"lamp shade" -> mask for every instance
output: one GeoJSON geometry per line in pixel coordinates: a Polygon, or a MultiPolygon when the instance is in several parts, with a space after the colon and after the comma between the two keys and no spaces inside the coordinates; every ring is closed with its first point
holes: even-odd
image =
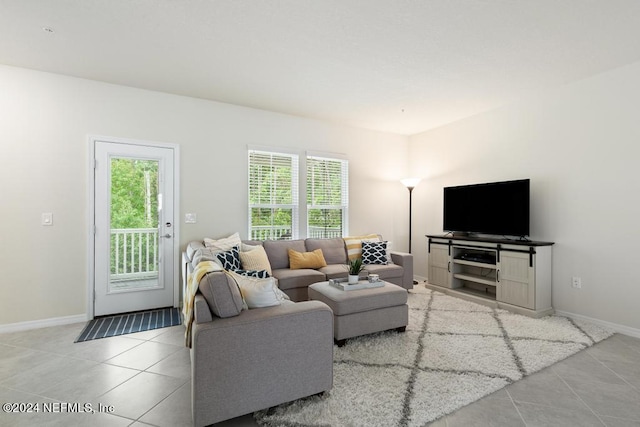
{"type": "Polygon", "coordinates": [[[406,178],[401,180],[402,184],[406,186],[408,188],[415,188],[421,180],[420,178],[406,178]]]}

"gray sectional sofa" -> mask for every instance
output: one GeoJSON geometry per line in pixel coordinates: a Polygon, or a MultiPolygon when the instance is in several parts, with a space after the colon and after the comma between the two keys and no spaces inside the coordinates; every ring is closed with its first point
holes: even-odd
{"type": "MultiPolygon", "coordinates": [[[[345,243],[342,238],[319,239],[307,238],[309,239],[289,240],[246,241],[242,242],[250,245],[263,245],[271,265],[273,275],[278,281],[279,288],[283,291],[294,301],[308,301],[308,286],[314,283],[336,278],[346,278],[348,274],[347,265],[348,257],[345,243]],[[318,269],[290,269],[288,249],[292,249],[298,252],[310,252],[320,248],[328,265],[318,269]]],[[[365,269],[360,274],[363,279],[369,274],[378,274],[381,280],[387,281],[408,289],[413,289],[413,255],[406,253],[390,252],[391,263],[384,265],[365,265],[365,269]]],[[[205,248],[204,243],[197,241],[189,242],[185,255],[187,263],[192,261],[196,250],[205,248]]]]}
{"type": "MultiPolygon", "coordinates": [[[[347,251],[343,238],[329,239],[284,240],[263,242],[243,241],[245,245],[263,245],[271,267],[273,277],[278,278],[278,287],[291,298],[275,306],[243,310],[239,287],[230,276],[220,271],[207,273],[200,281],[193,305],[194,320],[191,330],[191,356],[192,410],[194,426],[202,426],[212,424],[294,400],[330,390],[333,383],[334,316],[330,306],[320,301],[308,301],[308,286],[314,283],[347,276],[347,251]],[[305,252],[322,249],[327,266],[316,269],[290,269],[288,249],[305,252]]],[[[392,264],[367,266],[362,276],[375,272],[382,279],[409,289],[413,287],[413,257],[409,254],[391,253],[392,264]]],[[[183,286],[206,249],[203,242],[190,242],[183,255],[183,286]]]]}

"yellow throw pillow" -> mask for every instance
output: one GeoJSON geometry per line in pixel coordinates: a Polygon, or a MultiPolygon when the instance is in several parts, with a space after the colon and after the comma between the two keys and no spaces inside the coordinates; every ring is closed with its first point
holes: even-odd
{"type": "Polygon", "coordinates": [[[244,270],[257,270],[255,271],[266,270],[272,276],[272,271],[270,263],[267,254],[262,246],[257,246],[257,247],[249,251],[239,253],[241,263],[244,270]]]}
{"type": "Polygon", "coordinates": [[[345,244],[347,249],[348,259],[353,260],[362,257],[362,240],[371,241],[381,241],[379,235],[375,234],[369,234],[369,235],[349,237],[344,237],[345,244]]]}
{"type": "Polygon", "coordinates": [[[290,269],[315,269],[327,266],[327,264],[324,258],[323,253],[321,249],[317,249],[312,252],[306,252],[302,253],[291,249],[288,249],[289,260],[290,264],[290,269]]]}

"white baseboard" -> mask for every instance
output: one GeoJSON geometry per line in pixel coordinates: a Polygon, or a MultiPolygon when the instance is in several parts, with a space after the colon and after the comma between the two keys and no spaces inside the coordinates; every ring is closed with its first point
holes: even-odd
{"type": "MultiPolygon", "coordinates": [[[[30,321],[21,322],[10,324],[6,324],[0,325],[0,334],[16,332],[55,326],[59,326],[76,323],[85,322],[89,320],[87,314],[76,315],[30,321]]],[[[634,328],[597,319],[582,315],[564,311],[556,310],[556,314],[562,316],[587,321],[611,330],[615,332],[635,337],[640,338],[640,329],[634,328]]],[[[414,276],[416,280],[421,282],[427,280],[419,276],[414,276]]]]}
{"type": "Polygon", "coordinates": [[[563,316],[575,319],[582,320],[595,324],[618,333],[635,337],[640,339],[640,329],[633,328],[623,325],[621,325],[601,320],[569,312],[562,311],[556,310],[557,315],[563,316]]]}
{"type": "Polygon", "coordinates": [[[56,326],[85,322],[89,320],[87,314],[79,314],[81,315],[76,315],[30,321],[21,322],[9,324],[4,324],[0,325],[0,334],[5,333],[9,333],[56,326]]]}

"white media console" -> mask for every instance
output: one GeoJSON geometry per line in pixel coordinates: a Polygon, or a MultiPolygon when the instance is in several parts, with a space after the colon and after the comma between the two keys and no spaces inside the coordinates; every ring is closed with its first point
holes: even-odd
{"type": "Polygon", "coordinates": [[[535,317],[540,317],[554,313],[551,303],[551,280],[552,242],[520,241],[501,239],[459,236],[428,235],[428,288],[494,307],[506,309],[517,313],[535,317]]]}

